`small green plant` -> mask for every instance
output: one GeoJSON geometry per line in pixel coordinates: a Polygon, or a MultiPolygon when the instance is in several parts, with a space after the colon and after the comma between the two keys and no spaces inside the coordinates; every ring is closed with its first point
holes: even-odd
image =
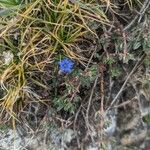
{"type": "Polygon", "coordinates": [[[2,131],[7,132],[11,127],[10,126],[5,124],[1,124],[0,127],[0,131],[2,131]]]}
{"type": "Polygon", "coordinates": [[[77,77],[81,83],[82,86],[85,86],[90,87],[91,83],[93,83],[96,78],[98,74],[98,72],[97,65],[93,65],[85,71],[80,70],[80,69],[75,72],[74,76],[78,76],[77,77]]]}
{"type": "Polygon", "coordinates": [[[105,64],[111,65],[116,62],[116,61],[114,57],[111,57],[104,59],[104,61],[105,64]]]}
{"type": "Polygon", "coordinates": [[[53,100],[54,106],[57,110],[58,111],[63,110],[67,112],[74,113],[75,109],[75,106],[73,102],[71,102],[69,98],[56,98],[53,100]]]}
{"type": "Polygon", "coordinates": [[[143,119],[144,121],[145,122],[149,124],[150,124],[150,115],[146,115],[146,117],[145,115],[143,119]]]}
{"type": "Polygon", "coordinates": [[[109,71],[111,72],[111,76],[114,77],[119,77],[121,74],[121,70],[118,68],[113,68],[109,71]]]}
{"type": "Polygon", "coordinates": [[[146,67],[150,67],[150,61],[149,57],[147,57],[144,59],[144,63],[146,67]]]}

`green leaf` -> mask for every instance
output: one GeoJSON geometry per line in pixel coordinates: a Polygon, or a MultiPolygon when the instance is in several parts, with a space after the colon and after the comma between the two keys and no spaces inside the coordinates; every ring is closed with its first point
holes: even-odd
{"type": "Polygon", "coordinates": [[[133,48],[134,50],[138,49],[141,45],[141,42],[136,42],[135,44],[134,42],[133,48]]]}
{"type": "Polygon", "coordinates": [[[121,72],[119,68],[114,68],[110,70],[111,72],[111,76],[113,77],[117,77],[121,75],[121,72]]]}
{"type": "Polygon", "coordinates": [[[0,17],[5,17],[14,15],[20,10],[26,7],[28,5],[23,4],[23,5],[14,6],[0,10],[0,17]]]}
{"type": "Polygon", "coordinates": [[[0,5],[4,6],[5,7],[15,6],[21,4],[21,1],[23,0],[0,0],[0,5]]]}

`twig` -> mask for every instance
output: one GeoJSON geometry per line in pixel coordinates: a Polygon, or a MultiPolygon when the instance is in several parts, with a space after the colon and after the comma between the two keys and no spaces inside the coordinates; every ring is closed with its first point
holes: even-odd
{"type": "Polygon", "coordinates": [[[113,107],[113,108],[117,108],[122,107],[129,104],[130,103],[135,100],[137,100],[136,97],[134,97],[130,100],[128,100],[118,105],[113,107]]]}
{"type": "MultiPolygon", "coordinates": [[[[81,106],[83,105],[81,105],[78,110],[75,116],[74,123],[73,122],[74,128],[73,126],[75,132],[76,130],[76,124],[79,113],[81,109],[81,106]]],[[[78,134],[76,140],[77,140],[78,148],[81,148],[81,145],[79,141],[78,134]]]]}
{"type": "Polygon", "coordinates": [[[86,125],[88,130],[90,134],[88,134],[91,138],[94,143],[94,140],[91,134],[91,131],[93,131],[93,129],[89,122],[89,112],[91,105],[93,95],[95,87],[96,87],[98,80],[98,75],[97,78],[96,78],[93,86],[92,89],[88,102],[88,106],[86,110],[85,119],[86,125]]]}
{"type": "Polygon", "coordinates": [[[100,90],[101,104],[101,109],[100,107],[101,113],[105,110],[103,110],[104,96],[104,70],[106,69],[104,65],[100,65],[99,68],[100,66],[99,70],[100,68],[99,73],[101,74],[100,79],[100,90]]]}
{"type": "Polygon", "coordinates": [[[91,104],[92,98],[94,91],[95,88],[98,80],[98,76],[95,80],[94,85],[93,85],[91,93],[89,98],[88,105],[86,112],[86,117],[88,123],[89,121],[88,120],[89,112],[91,104]]]}
{"type": "Polygon", "coordinates": [[[102,130],[104,125],[104,117],[103,119],[104,113],[104,73],[105,67],[102,65],[101,64],[99,69],[101,70],[99,71],[101,75],[100,78],[100,95],[101,99],[100,97],[101,102],[99,103],[101,103],[100,110],[101,115],[100,126],[100,140],[101,138],[100,142],[100,146],[102,146],[102,142],[103,138],[102,130]]]}
{"type": "MultiPolygon", "coordinates": [[[[97,47],[96,47],[90,58],[84,71],[88,71],[87,70],[90,64],[95,53],[97,49],[97,47]]],[[[74,98],[77,92],[78,92],[81,85],[81,82],[79,82],[78,86],[77,86],[75,91],[72,95],[70,99],[71,102],[74,98]]]]}
{"type": "Polygon", "coordinates": [[[124,31],[129,29],[135,22],[138,18],[140,15],[139,21],[138,19],[138,23],[139,23],[143,15],[147,9],[148,7],[149,9],[150,1],[150,0],[145,0],[144,4],[143,5],[143,6],[140,11],[134,18],[124,29],[124,31]]]}
{"type": "Polygon", "coordinates": [[[141,20],[147,9],[149,8],[150,4],[150,0],[146,0],[145,3],[144,3],[142,8],[143,8],[141,13],[140,11],[140,17],[138,21],[139,24],[141,20]]]}
{"type": "Polygon", "coordinates": [[[121,88],[111,103],[109,107],[106,111],[107,114],[108,111],[114,104],[118,99],[120,95],[124,89],[128,81],[139,65],[145,56],[145,54],[143,54],[140,58],[140,59],[135,65],[132,70],[128,75],[126,79],[121,88]]]}

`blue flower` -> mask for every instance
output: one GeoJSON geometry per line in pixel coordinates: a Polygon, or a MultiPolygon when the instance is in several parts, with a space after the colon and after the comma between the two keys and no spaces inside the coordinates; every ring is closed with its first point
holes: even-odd
{"type": "Polygon", "coordinates": [[[64,73],[71,73],[73,69],[74,62],[70,59],[68,58],[64,58],[63,60],[59,61],[59,64],[58,62],[60,69],[60,71],[64,73]]]}

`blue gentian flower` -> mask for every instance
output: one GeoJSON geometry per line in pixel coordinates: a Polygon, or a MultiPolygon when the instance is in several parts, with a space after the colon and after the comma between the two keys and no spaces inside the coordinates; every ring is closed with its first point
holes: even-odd
{"type": "Polygon", "coordinates": [[[67,58],[62,59],[64,60],[59,61],[59,64],[58,62],[60,69],[60,71],[64,73],[71,73],[73,69],[74,63],[71,59],[67,58]]]}

